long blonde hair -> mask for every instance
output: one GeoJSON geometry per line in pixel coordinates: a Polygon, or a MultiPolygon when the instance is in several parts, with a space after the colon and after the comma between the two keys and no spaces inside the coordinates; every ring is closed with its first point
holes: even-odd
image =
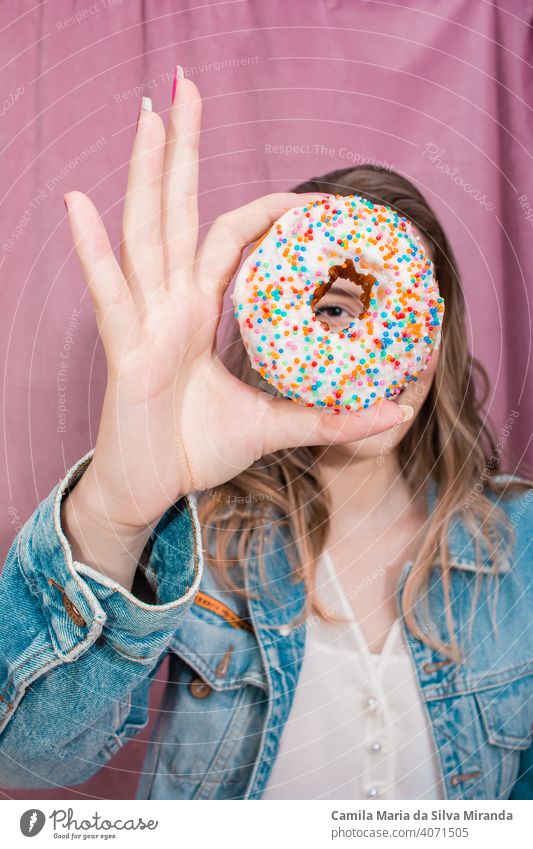
{"type": "MultiPolygon", "coordinates": [[[[469,352],[464,318],[465,306],[456,260],[440,223],[422,194],[405,178],[394,172],[369,165],[335,171],[297,186],[293,191],[358,194],[375,202],[387,204],[411,220],[432,244],[436,276],[445,305],[441,352],[432,386],[415,421],[397,448],[401,470],[413,493],[424,492],[431,479],[436,487],[436,503],[428,520],[425,538],[407,578],[403,596],[404,619],[411,633],[425,644],[460,662],[461,654],[455,638],[450,602],[450,568],[448,536],[452,520],[460,515],[472,535],[478,560],[483,548],[497,568],[498,558],[504,557],[513,540],[502,510],[488,497],[490,492],[504,498],[531,484],[514,479],[507,481],[493,479],[499,464],[499,451],[481,413],[488,387],[486,371],[469,352]],[[429,574],[438,560],[441,570],[446,607],[447,643],[434,638],[431,625],[419,622],[414,610],[426,587],[429,574]],[[475,372],[479,376],[483,396],[478,400],[474,384],[475,372]]],[[[321,482],[317,459],[322,449],[304,447],[270,454],[235,478],[200,500],[200,517],[208,544],[206,555],[228,586],[239,592],[247,592],[229,576],[230,566],[245,564],[255,542],[264,543],[266,529],[274,524],[288,531],[287,551],[295,579],[303,579],[307,589],[314,587],[315,570],[327,539],[330,516],[329,494],[321,482]]],[[[251,368],[237,330],[222,355],[231,371],[250,384],[260,385],[258,375],[251,368]]],[[[315,599],[308,603],[308,609],[327,621],[340,621],[315,599]]]]}

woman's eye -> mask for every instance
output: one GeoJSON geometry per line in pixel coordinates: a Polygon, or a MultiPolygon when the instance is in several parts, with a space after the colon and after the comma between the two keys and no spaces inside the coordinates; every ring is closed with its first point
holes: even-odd
{"type": "Polygon", "coordinates": [[[357,313],[353,314],[350,309],[334,304],[319,304],[314,311],[320,322],[331,330],[339,332],[349,327],[354,318],[357,313]]]}
{"type": "Polygon", "coordinates": [[[315,309],[316,314],[321,314],[333,318],[340,318],[343,314],[348,315],[347,311],[341,307],[337,306],[323,306],[325,307],[315,309]]]}

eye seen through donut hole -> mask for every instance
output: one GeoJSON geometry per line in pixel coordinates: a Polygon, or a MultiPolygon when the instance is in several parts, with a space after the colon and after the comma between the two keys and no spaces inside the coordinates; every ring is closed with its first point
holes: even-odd
{"type": "Polygon", "coordinates": [[[332,266],[329,271],[329,278],[317,287],[311,300],[311,306],[317,318],[324,328],[331,332],[340,332],[347,329],[353,320],[363,318],[370,305],[371,291],[377,279],[370,274],[364,274],[357,272],[351,259],[347,259],[342,265],[332,266]]]}

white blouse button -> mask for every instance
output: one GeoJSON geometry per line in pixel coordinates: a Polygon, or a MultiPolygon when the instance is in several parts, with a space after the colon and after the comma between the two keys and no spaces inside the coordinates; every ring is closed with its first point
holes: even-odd
{"type": "Polygon", "coordinates": [[[381,751],[382,747],[382,745],[380,741],[373,741],[370,745],[369,747],[372,752],[377,752],[381,751]]]}
{"type": "Polygon", "coordinates": [[[366,796],[369,798],[375,798],[379,796],[380,795],[380,791],[378,787],[373,786],[366,789],[366,796]]]}
{"type": "Polygon", "coordinates": [[[376,698],[372,696],[368,696],[365,700],[365,706],[369,711],[374,712],[378,709],[377,708],[378,703],[376,698]]]}

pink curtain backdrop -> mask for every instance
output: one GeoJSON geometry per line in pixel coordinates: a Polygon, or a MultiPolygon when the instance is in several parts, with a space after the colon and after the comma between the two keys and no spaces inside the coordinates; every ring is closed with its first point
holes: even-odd
{"type": "MultiPolygon", "coordinates": [[[[403,173],[420,187],[443,221],[461,265],[467,302],[467,322],[472,349],[489,371],[493,392],[486,405],[510,470],[531,459],[532,400],[527,378],[531,354],[530,280],[528,276],[533,224],[533,184],[531,164],[531,62],[529,21],[533,5],[525,0],[448,0],[393,2],[382,0],[234,0],[210,2],[203,0],[57,0],[53,2],[21,2],[1,4],[2,108],[1,348],[4,386],[1,509],[3,556],[18,529],[69,467],[95,440],[106,374],[91,304],[72,246],[62,198],[69,189],[87,192],[100,210],[115,246],[119,237],[121,207],[142,85],[162,116],[170,104],[172,70],[177,61],[200,87],[204,100],[200,202],[203,229],[222,211],[331,170],[365,162],[380,163],[403,173]]],[[[90,782],[73,790],[4,791],[7,798],[133,798],[143,754],[143,741],[132,743],[90,782]]],[[[155,711],[164,679],[162,673],[153,698],[155,711]]]]}

